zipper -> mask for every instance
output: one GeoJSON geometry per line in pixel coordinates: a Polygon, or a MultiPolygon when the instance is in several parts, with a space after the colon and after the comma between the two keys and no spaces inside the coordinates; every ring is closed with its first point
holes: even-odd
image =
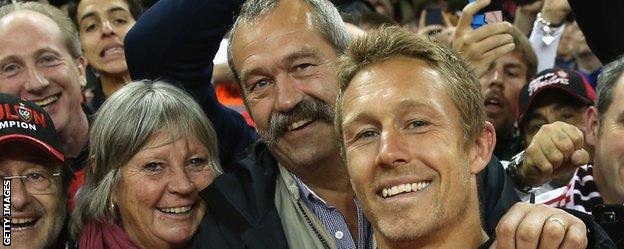
{"type": "Polygon", "coordinates": [[[307,224],[310,226],[317,237],[321,242],[322,243],[324,248],[327,249],[329,249],[330,248],[328,244],[324,238],[321,235],[317,228],[313,225],[311,220],[309,216],[308,216],[300,202],[299,198],[297,201],[297,204],[300,210],[303,214],[305,219],[306,219],[307,224]]]}

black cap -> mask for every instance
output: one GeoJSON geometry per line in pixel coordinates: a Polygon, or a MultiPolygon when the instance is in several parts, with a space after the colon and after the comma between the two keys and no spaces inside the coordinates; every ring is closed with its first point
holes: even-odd
{"type": "Polygon", "coordinates": [[[592,105],[596,98],[596,94],[586,78],[583,77],[579,72],[562,69],[547,69],[537,74],[528,84],[527,84],[520,90],[519,97],[518,120],[520,126],[526,119],[526,113],[530,110],[532,105],[540,95],[540,93],[547,89],[554,89],[564,94],[569,95],[583,104],[592,105]]]}
{"type": "Polygon", "coordinates": [[[16,142],[25,143],[33,145],[59,161],[64,162],[65,159],[61,145],[53,123],[49,115],[39,106],[29,101],[4,93],[0,93],[0,145],[9,142],[16,142]]]}

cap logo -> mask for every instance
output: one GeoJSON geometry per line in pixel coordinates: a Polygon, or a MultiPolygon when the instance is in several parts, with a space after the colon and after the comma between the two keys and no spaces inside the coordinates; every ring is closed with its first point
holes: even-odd
{"type": "Polygon", "coordinates": [[[6,104],[0,104],[0,129],[15,127],[33,130],[36,131],[38,125],[46,129],[47,125],[45,115],[27,107],[22,103],[14,105],[6,104]]]}
{"type": "Polygon", "coordinates": [[[555,72],[550,72],[540,76],[536,78],[529,83],[528,92],[529,96],[531,96],[538,90],[543,87],[550,85],[556,84],[569,85],[569,78],[567,73],[563,71],[559,71],[555,72]]]}
{"type": "Polygon", "coordinates": [[[31,110],[26,107],[23,103],[21,103],[19,104],[18,113],[19,115],[22,120],[26,122],[30,122],[31,118],[32,120],[31,110]]]}

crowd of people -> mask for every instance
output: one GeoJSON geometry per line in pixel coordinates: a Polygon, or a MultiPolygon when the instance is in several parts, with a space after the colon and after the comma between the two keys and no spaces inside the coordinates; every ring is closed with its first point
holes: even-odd
{"type": "Polygon", "coordinates": [[[624,244],[624,60],[621,34],[598,32],[618,21],[590,10],[624,10],[624,4],[607,5],[576,0],[502,1],[308,0],[73,0],[65,1],[0,1],[0,173],[4,188],[4,248],[340,248],[623,248],[624,244]],[[242,107],[229,108],[216,89],[239,89],[242,107]],[[489,22],[474,26],[480,14],[494,6],[496,13],[485,13],[489,22]],[[215,64],[218,51],[228,59],[215,64]]]}

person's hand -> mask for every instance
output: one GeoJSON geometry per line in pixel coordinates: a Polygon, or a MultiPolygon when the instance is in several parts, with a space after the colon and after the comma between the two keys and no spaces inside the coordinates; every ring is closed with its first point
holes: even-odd
{"type": "Polygon", "coordinates": [[[584,144],[584,136],[583,132],[573,125],[558,121],[553,123],[541,126],[539,130],[534,136],[527,148],[525,154],[524,162],[518,166],[518,174],[524,186],[540,186],[551,180],[553,176],[570,171],[589,162],[589,153],[583,148],[584,144]]]}
{"type": "Polygon", "coordinates": [[[495,60],[512,51],[515,47],[511,33],[512,25],[507,22],[500,22],[487,24],[475,30],[472,29],[471,24],[474,15],[489,4],[491,0],[478,0],[467,5],[463,10],[456,28],[452,43],[452,47],[464,57],[474,71],[477,79],[486,73],[490,66],[495,60]]]}
{"type": "Polygon", "coordinates": [[[588,242],[586,228],[585,224],[578,218],[560,209],[550,207],[540,204],[516,203],[501,219],[496,228],[496,237],[494,242],[490,248],[503,248],[507,249],[520,248],[528,249],[539,248],[562,248],[566,249],[571,248],[586,248],[588,242]]]}
{"type": "Polygon", "coordinates": [[[562,24],[566,17],[570,12],[571,8],[566,0],[545,0],[541,11],[542,13],[542,17],[544,20],[556,25],[562,24]]]}

